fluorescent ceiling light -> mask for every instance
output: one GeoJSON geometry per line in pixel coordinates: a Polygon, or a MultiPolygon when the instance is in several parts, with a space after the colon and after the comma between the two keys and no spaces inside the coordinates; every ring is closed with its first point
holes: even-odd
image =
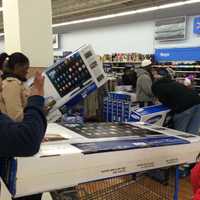
{"type": "Polygon", "coordinates": [[[166,4],[158,6],[151,7],[147,8],[130,11],[118,13],[116,14],[105,15],[103,16],[95,17],[84,19],[72,21],[61,23],[55,24],[51,26],[54,28],[62,26],[65,26],[78,24],[90,22],[102,20],[115,18],[118,17],[127,16],[136,14],[150,12],[165,9],[169,8],[178,7],[185,5],[197,3],[200,3],[200,0],[185,0],[187,1],[183,1],[174,3],[166,4]]]}
{"type": "Polygon", "coordinates": [[[3,12],[3,8],[1,6],[0,8],[0,12],[3,12]]]}

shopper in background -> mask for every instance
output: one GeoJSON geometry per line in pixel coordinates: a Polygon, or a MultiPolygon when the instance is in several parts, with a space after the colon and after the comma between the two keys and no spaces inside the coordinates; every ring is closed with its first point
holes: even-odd
{"type": "Polygon", "coordinates": [[[4,63],[6,58],[8,57],[8,54],[6,53],[1,53],[0,56],[0,111],[4,113],[6,113],[5,103],[2,96],[2,77],[1,77],[3,74],[4,63]]]}
{"type": "MultiPolygon", "coordinates": [[[[4,62],[2,58],[3,73],[2,78],[3,79],[2,84],[2,100],[0,104],[2,110],[1,111],[6,114],[11,118],[16,121],[21,121],[23,122],[25,120],[26,116],[24,116],[24,109],[30,104],[28,98],[30,95],[30,90],[26,89],[24,85],[28,71],[29,67],[29,60],[24,54],[20,53],[17,52],[10,55],[11,56],[8,55],[4,57],[4,62]]],[[[28,196],[26,197],[18,198],[15,200],[41,200],[42,196],[42,194],[38,194],[36,195],[28,196]]],[[[44,106],[42,106],[43,111],[44,110],[44,106]]]]}
{"type": "Polygon", "coordinates": [[[152,90],[154,95],[158,98],[160,102],[169,107],[172,111],[174,115],[173,120],[173,125],[174,129],[190,133],[196,134],[200,134],[200,97],[196,92],[177,82],[168,78],[162,78],[162,79],[155,81],[152,86],[152,90]]]}
{"type": "Polygon", "coordinates": [[[139,102],[139,105],[140,107],[149,106],[153,104],[153,94],[151,90],[151,88],[153,80],[153,76],[151,72],[152,68],[151,69],[152,64],[151,60],[144,60],[141,65],[141,67],[137,68],[136,69],[137,77],[136,90],[136,94],[137,102],[139,102]]]}
{"type": "Polygon", "coordinates": [[[0,56],[0,77],[3,73],[4,63],[6,58],[8,57],[8,54],[4,52],[5,53],[1,53],[0,56]]]}
{"type": "Polygon", "coordinates": [[[0,76],[0,110],[2,113],[6,113],[6,110],[5,103],[2,96],[2,79],[0,76]]]}
{"type": "Polygon", "coordinates": [[[154,68],[152,68],[151,72],[153,76],[153,81],[160,79],[162,76],[160,74],[158,69],[154,68]]]}
{"type": "Polygon", "coordinates": [[[131,85],[130,74],[130,69],[126,68],[125,67],[124,72],[122,76],[122,79],[123,85],[131,85]]]}
{"type": "Polygon", "coordinates": [[[123,76],[122,74],[122,79],[123,85],[131,85],[132,83],[131,84],[130,70],[129,68],[125,68],[124,71],[123,76]]]}
{"type": "Polygon", "coordinates": [[[0,157],[31,156],[37,152],[44,135],[46,128],[46,120],[45,116],[43,112],[44,102],[44,97],[43,99],[44,91],[43,87],[44,85],[44,77],[39,73],[37,73],[35,79],[33,87],[30,92],[31,92],[29,99],[28,97],[27,105],[24,111],[24,119],[20,122],[16,122],[12,121],[9,117],[2,113],[0,113],[0,157]]]}
{"type": "Polygon", "coordinates": [[[197,92],[199,91],[195,90],[194,86],[193,88],[194,85],[193,84],[195,80],[196,77],[192,74],[191,74],[187,76],[186,76],[183,81],[183,84],[190,89],[195,91],[197,92]]]}
{"type": "Polygon", "coordinates": [[[135,90],[136,86],[137,79],[137,75],[135,71],[129,68],[125,68],[124,71],[124,75],[123,73],[122,79],[123,85],[131,85],[133,90],[135,90]]]}
{"type": "Polygon", "coordinates": [[[183,83],[187,88],[192,89],[192,82],[190,78],[186,77],[183,82],[183,83]]]}
{"type": "MultiPolygon", "coordinates": [[[[37,153],[45,133],[47,124],[45,116],[43,112],[44,102],[44,97],[43,99],[44,91],[44,78],[41,74],[37,73],[36,76],[33,87],[31,90],[31,94],[27,101],[27,105],[24,111],[24,119],[20,122],[16,122],[11,119],[7,116],[1,113],[0,114],[0,157],[6,158],[15,157],[15,156],[20,157],[31,156],[37,153]]],[[[40,200],[42,195],[38,193],[38,195],[29,196],[29,197],[18,198],[18,200],[40,200]]]]}
{"type": "Polygon", "coordinates": [[[135,70],[131,70],[132,84],[133,91],[137,90],[136,89],[137,79],[137,72],[136,74],[135,70]]]}
{"type": "Polygon", "coordinates": [[[161,78],[167,78],[173,80],[174,80],[175,76],[175,72],[172,68],[168,67],[166,68],[160,68],[159,71],[160,78],[157,78],[157,80],[161,78]]]}
{"type": "Polygon", "coordinates": [[[3,65],[4,66],[3,71],[4,72],[2,76],[3,81],[2,84],[3,84],[2,89],[2,97],[5,104],[5,113],[14,120],[15,120],[19,121],[23,119],[23,109],[25,108],[29,94],[29,90],[25,88],[24,83],[25,82],[29,67],[29,60],[24,54],[20,53],[14,53],[11,55],[6,57],[6,58],[3,65]]]}

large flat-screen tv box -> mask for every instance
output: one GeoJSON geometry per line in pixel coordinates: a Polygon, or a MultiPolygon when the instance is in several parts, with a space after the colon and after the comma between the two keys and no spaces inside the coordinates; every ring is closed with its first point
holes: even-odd
{"type": "MultiPolygon", "coordinates": [[[[60,118],[65,111],[66,105],[71,106],[76,104],[105,83],[107,82],[107,77],[103,69],[103,65],[101,63],[98,59],[91,45],[85,45],[80,48],[74,52],[57,62],[52,66],[48,67],[44,72],[45,80],[45,93],[46,105],[50,110],[47,117],[48,121],[53,122],[60,118]]],[[[28,84],[30,86],[31,79],[28,84]]]]}

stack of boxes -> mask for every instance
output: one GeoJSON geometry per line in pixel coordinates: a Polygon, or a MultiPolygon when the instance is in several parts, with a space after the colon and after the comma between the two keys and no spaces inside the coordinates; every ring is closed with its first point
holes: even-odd
{"type": "Polygon", "coordinates": [[[171,120],[171,116],[170,109],[167,107],[161,104],[160,105],[156,105],[142,108],[136,109],[137,110],[131,112],[130,115],[129,122],[138,122],[138,121],[146,123],[151,124],[162,126],[168,126],[171,120]]]}
{"type": "Polygon", "coordinates": [[[122,92],[110,92],[107,97],[104,98],[104,107],[103,111],[104,119],[106,122],[126,122],[129,120],[131,109],[132,109],[131,104],[131,96],[122,92]]]}
{"type": "Polygon", "coordinates": [[[142,108],[138,108],[138,105],[134,105],[134,104],[131,100],[131,95],[130,95],[125,92],[110,92],[107,97],[104,98],[104,107],[103,111],[104,121],[109,122],[141,122],[158,125],[161,126],[165,126],[171,121],[171,117],[170,110],[169,108],[163,105],[156,105],[142,108]]]}

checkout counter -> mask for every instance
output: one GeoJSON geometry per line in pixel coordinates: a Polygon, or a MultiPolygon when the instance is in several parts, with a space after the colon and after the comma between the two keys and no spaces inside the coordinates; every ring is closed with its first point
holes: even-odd
{"type": "Polygon", "coordinates": [[[33,157],[12,159],[9,169],[6,173],[9,181],[8,186],[13,196],[19,197],[42,192],[62,189],[75,186],[83,183],[140,172],[155,169],[187,163],[191,163],[195,162],[196,158],[199,153],[200,137],[194,135],[188,134],[162,127],[141,123],[129,123],[125,124],[115,123],[96,123],[80,125],[75,125],[67,126],[53,123],[48,125],[46,136],[46,140],[41,146],[39,153],[33,157]]]}

